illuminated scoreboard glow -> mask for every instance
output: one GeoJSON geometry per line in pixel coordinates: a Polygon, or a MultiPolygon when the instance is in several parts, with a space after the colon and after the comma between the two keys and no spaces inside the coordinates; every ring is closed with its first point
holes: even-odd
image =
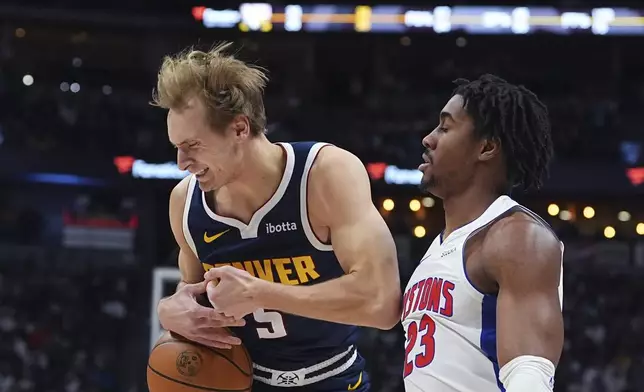
{"type": "Polygon", "coordinates": [[[565,12],[552,7],[459,6],[440,6],[429,9],[407,7],[398,5],[366,6],[318,5],[272,5],[268,3],[244,3],[237,9],[218,10],[201,6],[192,8],[192,17],[208,28],[237,28],[242,31],[305,31],[310,32],[345,31],[395,33],[430,31],[437,33],[446,33],[457,31],[473,34],[528,34],[538,32],[548,32],[554,34],[567,34],[584,31],[598,35],[644,35],[644,11],[625,8],[596,8],[585,11],[565,12]]]}

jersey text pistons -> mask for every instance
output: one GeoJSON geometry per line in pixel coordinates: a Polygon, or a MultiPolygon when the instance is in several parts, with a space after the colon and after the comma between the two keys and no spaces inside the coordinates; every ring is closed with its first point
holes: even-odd
{"type": "Polygon", "coordinates": [[[414,284],[410,289],[405,292],[403,299],[403,310],[402,319],[404,320],[411,312],[422,311],[426,311],[440,314],[446,317],[451,317],[453,314],[453,300],[452,291],[456,288],[453,282],[439,278],[430,277],[422,280],[414,284]]]}

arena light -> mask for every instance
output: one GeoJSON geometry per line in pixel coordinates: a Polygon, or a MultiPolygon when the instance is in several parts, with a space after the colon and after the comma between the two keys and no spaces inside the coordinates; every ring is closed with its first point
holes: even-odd
{"type": "Polygon", "coordinates": [[[354,28],[356,32],[370,32],[372,28],[372,7],[363,5],[355,7],[354,16],[354,28]]]}
{"type": "Polygon", "coordinates": [[[559,206],[558,205],[553,203],[548,206],[547,209],[548,214],[552,216],[556,216],[559,214],[560,210],[559,206]]]}
{"type": "Polygon", "coordinates": [[[603,233],[606,238],[610,239],[614,238],[616,234],[616,230],[611,226],[606,226],[604,229],[603,233]]]}
{"type": "Polygon", "coordinates": [[[393,200],[388,198],[384,200],[382,205],[384,210],[387,211],[391,211],[394,209],[395,205],[394,201],[393,200]]]}
{"type": "Polygon", "coordinates": [[[24,179],[29,182],[63,185],[72,185],[77,186],[81,185],[86,186],[102,186],[106,184],[104,180],[89,177],[85,177],[72,174],[62,173],[30,173],[24,176],[24,179]]]}
{"type": "Polygon", "coordinates": [[[143,160],[135,158],[131,156],[118,156],[114,158],[113,162],[120,174],[131,174],[131,177],[145,179],[181,179],[189,175],[189,171],[184,171],[179,169],[176,163],[172,162],[158,163],[149,163],[143,160]]]}
{"type": "Polygon", "coordinates": [[[142,160],[138,159],[133,162],[131,170],[132,177],[144,179],[181,179],[189,175],[188,171],[180,170],[175,162],[157,163],[149,163],[142,160]]]}
{"type": "Polygon", "coordinates": [[[588,219],[592,219],[595,215],[595,211],[593,207],[588,206],[583,209],[583,216],[588,219]]]}
{"type": "Polygon", "coordinates": [[[80,90],[80,84],[75,82],[73,83],[72,83],[70,87],[70,91],[73,93],[78,93],[80,90]]]}
{"type": "Polygon", "coordinates": [[[388,165],[384,173],[384,179],[385,183],[389,184],[404,185],[419,185],[422,179],[423,173],[415,169],[409,169],[399,168],[394,165],[388,165]]]}
{"type": "Polygon", "coordinates": [[[559,218],[564,221],[570,221],[572,218],[572,214],[570,211],[566,210],[561,210],[559,214],[559,218]]]}
{"type": "Polygon", "coordinates": [[[426,197],[422,199],[422,205],[427,208],[430,208],[434,206],[435,205],[435,201],[433,198],[429,197],[426,197]]]}
{"type": "Polygon", "coordinates": [[[636,233],[639,235],[644,235],[644,223],[641,223],[641,222],[636,225],[636,233]]]}
{"type": "Polygon", "coordinates": [[[103,86],[102,87],[102,91],[104,95],[108,95],[112,94],[113,90],[111,86],[109,85],[105,85],[103,86]]]}
{"type": "Polygon", "coordinates": [[[372,162],[366,164],[367,171],[371,180],[375,181],[379,181],[383,180],[386,184],[397,185],[419,185],[422,179],[423,173],[415,169],[410,169],[400,168],[394,165],[389,165],[383,162],[372,162]]]}
{"type": "Polygon", "coordinates": [[[409,206],[410,210],[415,212],[420,210],[421,206],[421,202],[419,200],[415,199],[414,199],[410,201],[409,206]]]}
{"type": "Polygon", "coordinates": [[[626,222],[630,220],[631,219],[631,215],[629,212],[625,211],[620,211],[618,214],[618,220],[622,222],[626,222]]]}
{"type": "Polygon", "coordinates": [[[626,169],[626,175],[630,181],[633,186],[638,186],[644,183],[644,167],[633,167],[635,168],[630,168],[626,169]]]}
{"type": "Polygon", "coordinates": [[[284,18],[284,27],[286,31],[300,31],[302,28],[302,19],[303,11],[301,5],[288,5],[285,7],[284,18]]]}
{"type": "Polygon", "coordinates": [[[425,236],[426,234],[426,229],[422,226],[416,226],[414,229],[414,236],[418,238],[421,238],[425,236]]]}
{"type": "Polygon", "coordinates": [[[30,86],[34,83],[34,79],[32,75],[27,74],[23,76],[22,81],[25,86],[30,86]]]}
{"type": "Polygon", "coordinates": [[[331,31],[351,31],[400,34],[408,31],[416,33],[447,33],[461,31],[467,35],[495,34],[522,35],[543,32],[566,35],[571,32],[584,31],[596,35],[641,35],[644,23],[641,19],[644,13],[640,9],[624,8],[583,8],[572,11],[548,7],[480,6],[440,6],[432,8],[424,8],[385,5],[361,6],[354,7],[343,4],[309,4],[301,6],[260,3],[242,3],[239,7],[219,10],[196,5],[191,11],[193,19],[210,28],[239,28],[243,31],[259,31],[268,23],[275,25],[275,30],[320,32],[331,31]],[[298,7],[294,12],[291,7],[298,7]]]}
{"type": "Polygon", "coordinates": [[[61,82],[60,86],[60,90],[64,92],[65,92],[69,91],[70,87],[69,83],[67,82],[61,82]]]}

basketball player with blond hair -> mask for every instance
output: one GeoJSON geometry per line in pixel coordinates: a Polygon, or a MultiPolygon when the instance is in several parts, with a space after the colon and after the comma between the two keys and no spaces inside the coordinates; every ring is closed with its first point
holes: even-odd
{"type": "Polygon", "coordinates": [[[423,173],[421,189],[443,199],[446,227],[431,244],[409,281],[404,295],[402,321],[406,335],[404,381],[407,392],[552,392],[555,370],[562,350],[564,333],[562,311],[562,265],[563,245],[546,222],[536,214],[508,197],[509,191],[517,186],[527,189],[539,187],[547,173],[552,151],[551,132],[547,109],[530,90],[491,75],[485,75],[474,81],[460,80],[451,98],[441,111],[438,125],[422,141],[425,151],[419,170],[423,173]]]}
{"type": "Polygon", "coordinates": [[[159,72],[154,104],[168,110],[167,123],[169,140],[177,149],[178,167],[191,173],[175,187],[170,196],[170,223],[180,250],[178,262],[182,278],[175,294],[160,301],[157,312],[162,326],[191,340],[214,347],[225,348],[244,342],[254,363],[254,391],[282,390],[286,387],[309,391],[369,391],[369,379],[364,370],[364,361],[356,349],[358,325],[390,330],[399,321],[401,296],[395,245],[387,226],[372,202],[368,176],[360,160],[345,150],[323,142],[272,143],[265,136],[266,119],[263,98],[267,77],[261,69],[249,65],[225,53],[231,44],[223,44],[207,52],[189,50],[165,59],[159,72]],[[213,308],[201,306],[196,300],[205,292],[213,308]]]}

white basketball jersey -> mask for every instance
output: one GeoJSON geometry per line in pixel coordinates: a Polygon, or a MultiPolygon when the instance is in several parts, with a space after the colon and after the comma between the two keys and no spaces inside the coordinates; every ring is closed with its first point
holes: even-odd
{"type": "MultiPolygon", "coordinates": [[[[545,221],[507,196],[501,196],[477,219],[455,230],[443,241],[440,235],[434,240],[413,274],[405,290],[403,306],[402,323],[406,335],[405,360],[403,372],[406,392],[496,392],[505,390],[498,378],[499,368],[497,357],[496,324],[496,296],[483,294],[470,283],[465,271],[463,250],[468,238],[489,225],[511,209],[520,210],[546,225],[545,221]]],[[[562,301],[563,276],[559,285],[559,296],[562,301]]]]}

